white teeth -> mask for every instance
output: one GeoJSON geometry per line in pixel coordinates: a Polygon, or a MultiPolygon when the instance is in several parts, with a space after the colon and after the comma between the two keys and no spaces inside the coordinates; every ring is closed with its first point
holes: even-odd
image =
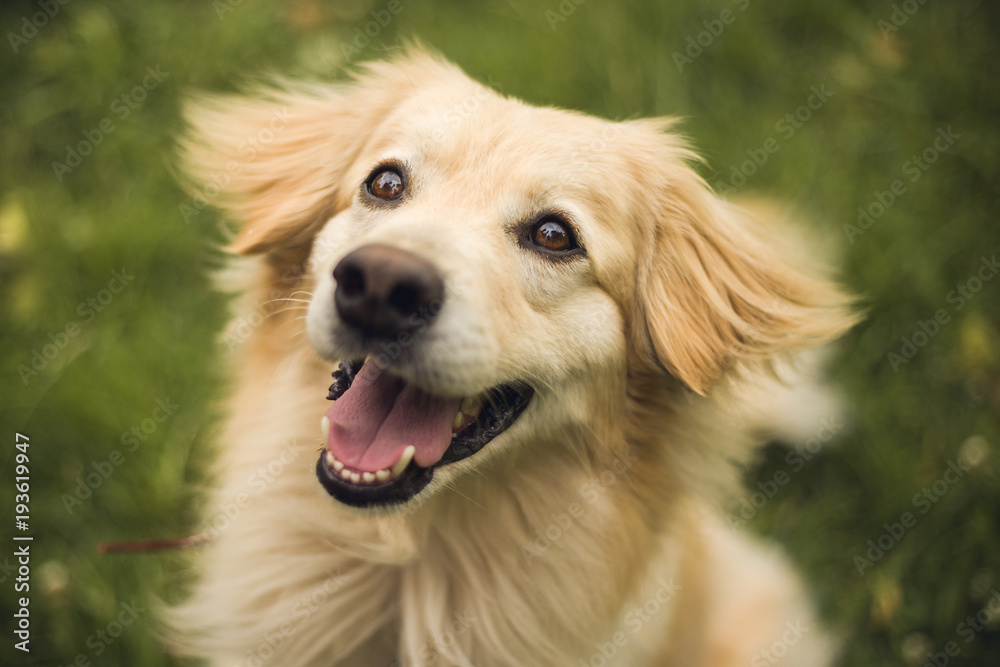
{"type": "Polygon", "coordinates": [[[337,460],[331,451],[327,450],[326,455],[326,463],[337,472],[340,472],[344,468],[344,464],[337,460]]]}
{"type": "MultiPolygon", "coordinates": [[[[390,478],[391,474],[389,469],[384,469],[373,472],[357,472],[347,469],[344,464],[337,459],[331,451],[327,450],[325,454],[325,460],[327,464],[345,480],[349,481],[355,484],[373,484],[377,481],[382,482],[386,481],[390,478]]],[[[412,452],[408,455],[412,458],[412,452]]]]}
{"type": "Polygon", "coordinates": [[[453,420],[453,430],[457,430],[462,424],[464,420],[464,416],[462,412],[457,412],[453,420]]]}
{"type": "Polygon", "coordinates": [[[412,445],[408,445],[405,449],[397,462],[391,467],[391,471],[394,477],[398,476],[406,469],[413,457],[415,452],[415,447],[412,445]]]}
{"type": "Polygon", "coordinates": [[[460,407],[461,414],[471,417],[477,417],[483,405],[483,400],[481,394],[480,396],[470,397],[465,397],[462,401],[460,407]]]}
{"type": "Polygon", "coordinates": [[[344,463],[340,462],[330,450],[326,450],[324,459],[327,465],[335,471],[342,478],[355,484],[364,484],[368,485],[385,482],[401,474],[412,460],[415,453],[414,445],[408,445],[403,451],[398,461],[390,468],[381,469],[374,472],[363,472],[353,471],[345,467],[344,463]]]}
{"type": "Polygon", "coordinates": [[[328,417],[324,415],[321,419],[321,431],[324,438],[328,437],[330,431],[331,425],[330,421],[328,417]]]}

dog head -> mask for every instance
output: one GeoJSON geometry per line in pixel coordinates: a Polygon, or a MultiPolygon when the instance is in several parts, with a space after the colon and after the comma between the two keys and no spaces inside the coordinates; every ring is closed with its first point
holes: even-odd
{"type": "Polygon", "coordinates": [[[336,368],[323,423],[326,444],[317,464],[318,480],[332,496],[355,507],[403,504],[438,491],[479,463],[559,441],[581,440],[626,418],[631,384],[639,381],[704,394],[729,371],[838,336],[852,321],[836,288],[796,270],[772,249],[755,222],[716,197],[688,165],[695,158],[664,120],[613,122],[573,112],[529,106],[472,81],[453,66],[417,49],[394,61],[369,64],[345,85],[291,84],[250,97],[205,99],[188,110],[192,130],[183,146],[188,171],[241,226],[231,251],[265,257],[275,276],[289,275],[289,267],[306,266],[294,285],[310,291],[306,329],[314,352],[336,368]]]}

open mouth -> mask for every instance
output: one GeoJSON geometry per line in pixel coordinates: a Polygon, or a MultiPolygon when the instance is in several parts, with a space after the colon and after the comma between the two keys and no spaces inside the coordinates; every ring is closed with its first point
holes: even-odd
{"type": "Polygon", "coordinates": [[[341,363],[327,397],[334,402],[320,422],[326,443],[316,466],[319,481],[331,496],[348,505],[359,507],[406,503],[432,480],[435,469],[470,457],[513,424],[527,406],[534,392],[531,387],[521,383],[499,385],[474,396],[459,398],[442,398],[429,394],[372,363],[350,361],[341,363]]]}

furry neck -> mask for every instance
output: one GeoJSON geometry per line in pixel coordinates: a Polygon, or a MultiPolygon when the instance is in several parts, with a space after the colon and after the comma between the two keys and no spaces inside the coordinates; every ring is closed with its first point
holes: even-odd
{"type": "MultiPolygon", "coordinates": [[[[282,665],[388,665],[398,658],[405,665],[568,665],[577,661],[579,648],[611,635],[619,625],[621,611],[644,577],[671,516],[669,507],[656,500],[669,495],[651,453],[619,446],[605,448],[616,453],[599,460],[577,455],[582,443],[538,442],[505,464],[497,463],[484,474],[470,474],[411,513],[373,518],[345,508],[329,498],[314,480],[315,438],[303,436],[284,443],[275,431],[272,447],[226,449],[220,461],[223,494],[214,500],[205,525],[221,528],[203,555],[201,581],[193,599],[173,616],[188,626],[185,635],[196,654],[220,657],[246,665],[269,664],[265,656],[281,654],[282,665]],[[228,523],[212,519],[235,513],[228,523]]],[[[226,442],[239,442],[262,432],[260,423],[228,425],[226,442]]],[[[266,395],[247,391],[236,399],[257,402],[262,423],[275,416],[266,395]]],[[[303,384],[290,377],[287,386],[272,375],[271,390],[293,392],[303,384]]],[[[283,416],[283,424],[305,423],[306,414],[283,416]]],[[[286,393],[282,405],[298,404],[286,393]]]]}

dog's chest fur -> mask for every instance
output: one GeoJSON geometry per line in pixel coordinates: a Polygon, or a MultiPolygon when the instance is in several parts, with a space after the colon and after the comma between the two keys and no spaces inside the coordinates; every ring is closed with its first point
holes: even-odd
{"type": "Polygon", "coordinates": [[[310,389],[318,385],[309,366],[280,362],[264,373],[247,366],[235,400],[240,418],[227,424],[219,467],[219,492],[210,504],[205,526],[213,540],[203,555],[202,585],[178,616],[198,635],[212,636],[213,653],[247,665],[274,652],[282,665],[390,665],[402,655],[406,665],[461,664],[483,665],[502,664],[563,665],[579,656],[579,646],[593,646],[624,629],[631,641],[617,653],[645,652],[645,633],[665,634],[674,600],[663,600],[662,612],[622,627],[628,601],[643,587],[652,590],[671,579],[672,560],[663,558],[662,525],[669,523],[669,513],[649,511],[625,496],[643,493],[644,463],[634,452],[621,453],[602,466],[586,470],[555,461],[566,453],[548,443],[501,468],[491,466],[488,474],[468,476],[468,483],[404,516],[387,516],[376,521],[355,515],[328,498],[313,477],[318,437],[308,428],[323,402],[310,389]]]}

